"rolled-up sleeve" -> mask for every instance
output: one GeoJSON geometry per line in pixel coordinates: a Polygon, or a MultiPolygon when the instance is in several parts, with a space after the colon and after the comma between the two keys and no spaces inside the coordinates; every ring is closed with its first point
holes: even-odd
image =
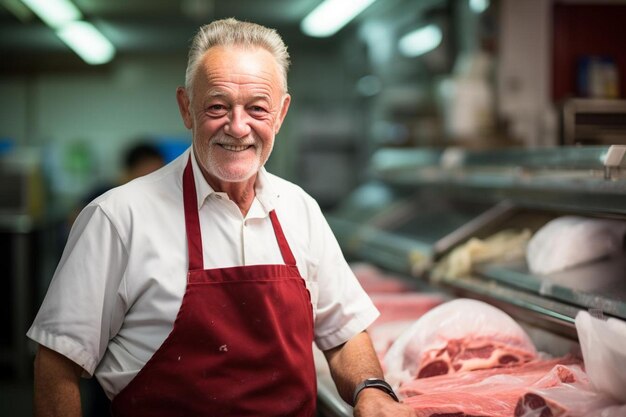
{"type": "Polygon", "coordinates": [[[123,278],[128,259],[123,243],[114,226],[103,210],[96,205],[90,205],[84,209],[74,224],[63,254],[40,309],[27,335],[31,339],[67,357],[82,367],[88,375],[92,375],[97,365],[104,354],[113,329],[119,329],[120,323],[113,323],[123,315],[113,313],[119,308],[124,297],[123,278]]]}

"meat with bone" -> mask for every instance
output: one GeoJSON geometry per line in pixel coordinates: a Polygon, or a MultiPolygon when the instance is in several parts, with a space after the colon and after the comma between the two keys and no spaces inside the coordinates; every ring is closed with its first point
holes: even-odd
{"type": "Polygon", "coordinates": [[[532,385],[543,377],[558,365],[581,365],[583,361],[573,356],[568,356],[551,359],[536,360],[517,366],[479,370],[468,372],[442,375],[426,378],[412,380],[400,386],[398,393],[403,398],[419,395],[440,392],[448,393],[459,390],[475,389],[480,390],[491,390],[498,386],[520,385],[520,387],[532,385]]]}
{"type": "Polygon", "coordinates": [[[612,404],[606,396],[588,391],[589,381],[580,365],[567,365],[557,364],[541,377],[534,372],[527,373],[520,378],[513,372],[506,374],[492,376],[480,382],[456,387],[449,390],[440,389],[403,399],[404,403],[411,406],[419,417],[431,417],[454,416],[464,417],[472,416],[507,417],[573,417],[584,416],[586,412],[612,404]],[[544,392],[559,393],[547,398],[539,394],[544,392]]]}
{"type": "Polygon", "coordinates": [[[586,417],[593,412],[617,405],[615,400],[608,395],[594,390],[587,375],[578,367],[573,366],[565,368],[569,373],[565,372],[557,376],[549,375],[531,386],[526,391],[519,399],[515,408],[515,417],[586,417]]]}
{"type": "Polygon", "coordinates": [[[502,311],[484,302],[468,299],[456,299],[440,305],[427,312],[399,337],[386,354],[383,361],[386,378],[396,387],[413,379],[479,369],[510,366],[527,362],[536,357],[536,350],[526,333],[512,318],[502,311]]]}

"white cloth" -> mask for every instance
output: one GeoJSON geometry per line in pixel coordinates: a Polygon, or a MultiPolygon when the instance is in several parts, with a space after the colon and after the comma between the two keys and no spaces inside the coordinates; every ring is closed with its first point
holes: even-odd
{"type": "MultiPolygon", "coordinates": [[[[83,367],[87,374],[95,373],[108,396],[112,397],[125,387],[159,347],[171,331],[185,291],[188,262],[182,191],[182,173],[191,150],[160,170],[109,191],[89,204],[81,213],[72,228],[66,247],[39,312],[27,334],[33,340],[66,356],[83,367]]],[[[213,191],[204,178],[192,156],[201,227],[205,269],[258,264],[284,264],[268,214],[275,209],[310,294],[315,318],[315,342],[322,351],[337,346],[368,327],[379,314],[352,273],[318,205],[300,188],[261,169],[256,185],[256,197],[246,218],[226,194],[213,191]]]]}

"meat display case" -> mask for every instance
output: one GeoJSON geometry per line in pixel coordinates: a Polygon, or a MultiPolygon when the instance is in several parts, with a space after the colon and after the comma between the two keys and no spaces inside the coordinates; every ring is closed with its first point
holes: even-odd
{"type": "MultiPolygon", "coordinates": [[[[348,260],[368,262],[399,275],[420,290],[441,292],[451,297],[467,297],[483,300],[504,310],[526,328],[539,350],[556,355],[567,353],[578,346],[574,318],[579,310],[596,310],[607,316],[626,320],[626,257],[606,258],[546,276],[537,276],[530,272],[525,259],[478,264],[462,278],[443,277],[435,281],[432,277],[433,268],[455,248],[473,238],[483,239],[505,230],[525,228],[534,233],[551,220],[566,215],[626,220],[626,146],[562,147],[546,149],[507,149],[486,151],[411,149],[383,149],[374,154],[370,166],[369,179],[326,216],[348,260]]],[[[328,375],[318,372],[320,415],[351,416],[350,409],[338,399],[328,375]]]]}

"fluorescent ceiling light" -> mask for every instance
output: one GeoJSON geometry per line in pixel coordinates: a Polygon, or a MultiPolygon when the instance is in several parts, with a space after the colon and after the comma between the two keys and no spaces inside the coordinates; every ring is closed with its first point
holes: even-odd
{"type": "Polygon", "coordinates": [[[434,49],[442,42],[442,33],[440,28],[434,24],[429,25],[408,33],[401,38],[398,45],[400,51],[404,56],[413,57],[421,55],[434,49]]]}
{"type": "Polygon", "coordinates": [[[329,37],[336,33],[355,17],[374,2],[375,0],[325,0],[302,20],[301,24],[301,28],[304,33],[310,36],[319,37],[329,37]]]}
{"type": "Polygon", "coordinates": [[[491,0],[469,0],[470,7],[472,11],[478,14],[482,13],[483,12],[489,7],[490,1],[491,0]]]}
{"type": "Polygon", "coordinates": [[[68,22],[79,20],[83,17],[80,12],[73,3],[68,0],[21,0],[27,6],[45,22],[49,26],[53,28],[57,28],[68,22]]]}
{"type": "Polygon", "coordinates": [[[57,30],[57,35],[86,62],[92,65],[103,64],[111,60],[115,54],[115,48],[93,25],[87,22],[80,21],[69,23],[57,30]]]}

